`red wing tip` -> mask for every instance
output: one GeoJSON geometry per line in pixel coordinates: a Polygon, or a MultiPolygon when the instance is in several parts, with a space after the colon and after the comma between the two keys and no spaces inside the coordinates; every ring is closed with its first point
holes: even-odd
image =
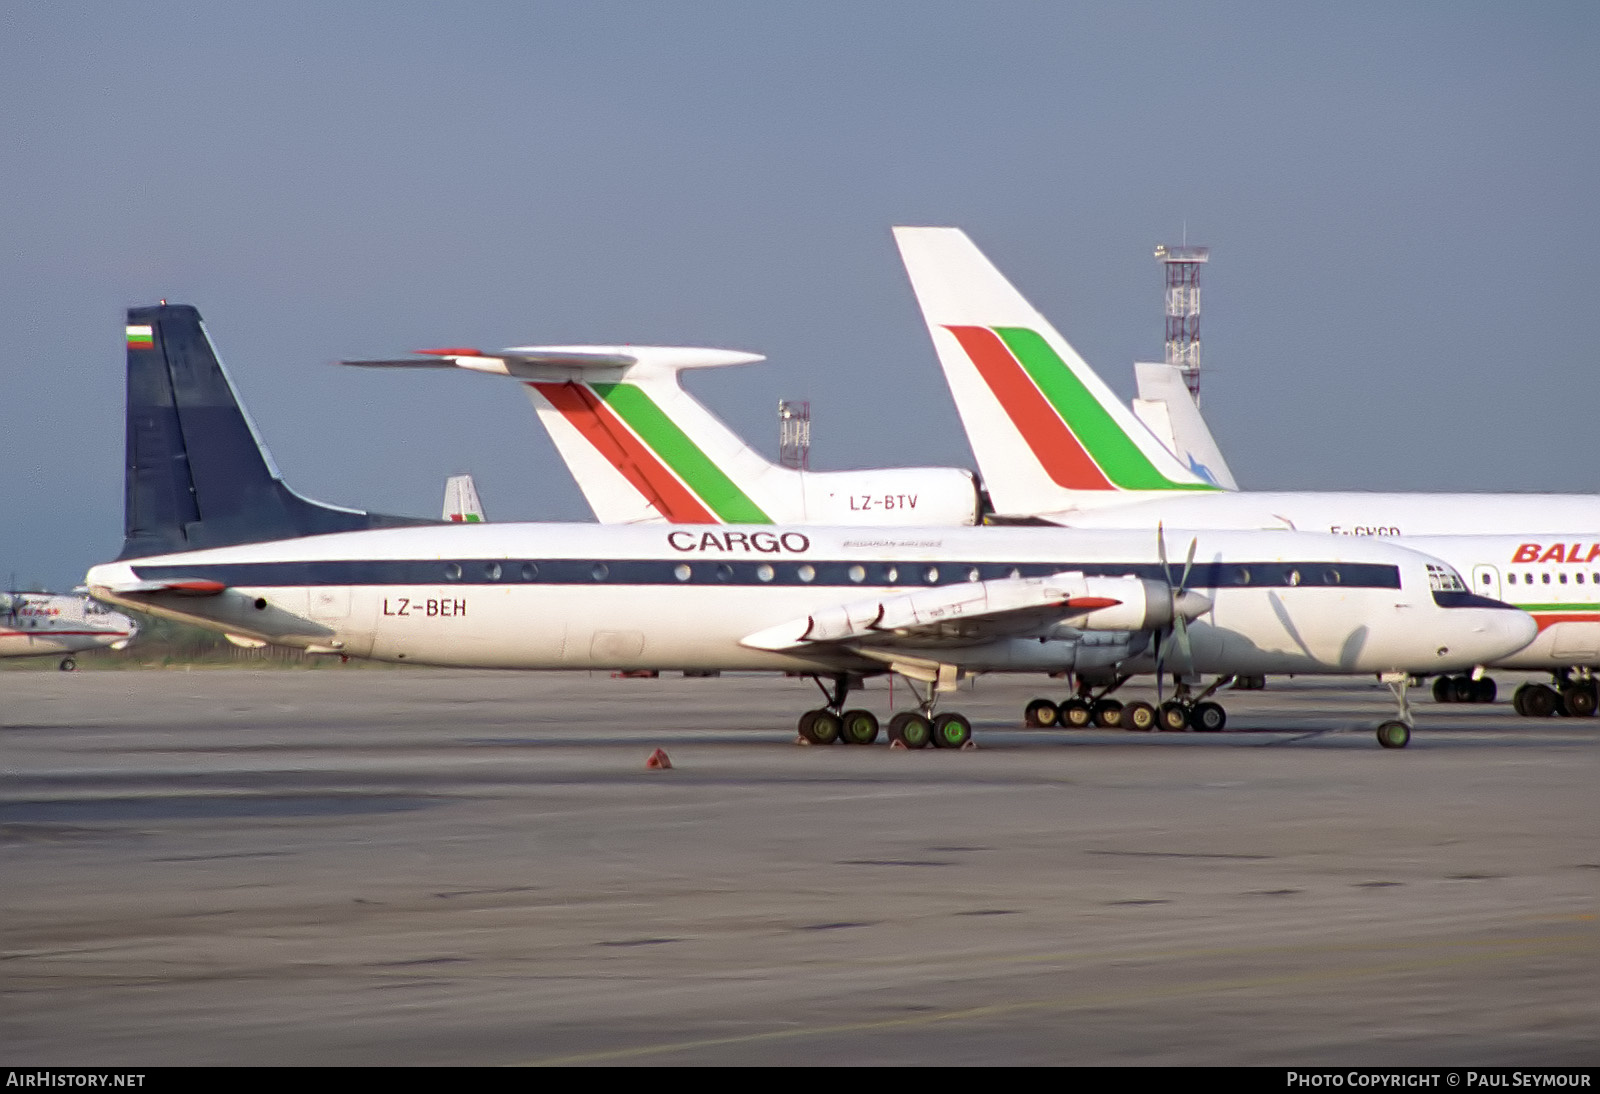
{"type": "Polygon", "coordinates": [[[413,352],[423,355],[450,357],[463,356],[468,357],[481,357],[485,355],[478,349],[465,347],[446,347],[442,348],[418,349],[413,352]]]}
{"type": "Polygon", "coordinates": [[[1104,597],[1077,597],[1068,599],[1064,606],[1074,609],[1088,611],[1097,610],[1118,605],[1123,602],[1116,599],[1104,597]]]}

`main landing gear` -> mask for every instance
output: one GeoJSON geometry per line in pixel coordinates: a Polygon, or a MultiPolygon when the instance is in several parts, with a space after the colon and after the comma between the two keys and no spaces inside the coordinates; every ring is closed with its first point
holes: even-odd
{"type": "Polygon", "coordinates": [[[1577,717],[1593,717],[1600,702],[1595,678],[1589,670],[1562,669],[1552,674],[1552,685],[1538,684],[1524,684],[1515,691],[1512,702],[1517,713],[1526,717],[1547,717],[1554,715],[1577,717]]]}
{"type": "MultiPolygon", "coordinates": [[[[798,725],[800,739],[808,744],[823,745],[839,742],[858,745],[871,745],[877,740],[881,725],[875,715],[863,709],[843,710],[851,682],[848,675],[837,675],[831,695],[819,678],[812,678],[827,699],[827,706],[802,713],[798,725]]],[[[917,711],[902,711],[891,718],[886,731],[890,745],[910,749],[920,749],[931,745],[937,748],[956,749],[967,747],[972,740],[972,725],[965,716],[951,711],[935,715],[936,693],[931,683],[917,711]]]]}
{"type": "Polygon", "coordinates": [[[1080,685],[1077,696],[1057,704],[1046,698],[1034,699],[1024,708],[1025,725],[1034,728],[1083,728],[1092,724],[1100,728],[1121,728],[1139,732],[1159,730],[1169,732],[1219,732],[1225,727],[1227,715],[1222,705],[1210,700],[1210,696],[1233,680],[1232,676],[1221,677],[1197,695],[1191,695],[1186,686],[1179,681],[1175,695],[1157,707],[1138,699],[1125,704],[1107,697],[1130,678],[1123,676],[1096,695],[1087,685],[1080,685]]]}
{"type": "Polygon", "coordinates": [[[59,671],[66,672],[71,672],[76,670],[76,661],[71,657],[66,657],[61,660],[58,666],[59,671]]]}
{"type": "MultiPolygon", "coordinates": [[[[1114,728],[1125,724],[1128,709],[1119,701],[1108,697],[1130,678],[1123,675],[1096,694],[1088,684],[1080,682],[1075,696],[1058,704],[1046,698],[1035,699],[1026,705],[1024,713],[1025,724],[1032,728],[1083,728],[1092,724],[1100,728],[1114,728]]],[[[1143,711],[1134,711],[1145,724],[1139,726],[1140,730],[1153,728],[1153,709],[1148,704],[1136,703],[1128,706],[1150,709],[1148,719],[1143,711]]]]}
{"type": "Polygon", "coordinates": [[[1493,703],[1497,696],[1497,685],[1491,677],[1485,676],[1476,679],[1469,675],[1441,676],[1435,679],[1432,689],[1433,698],[1440,703],[1471,703],[1478,704],[1493,703]]]}

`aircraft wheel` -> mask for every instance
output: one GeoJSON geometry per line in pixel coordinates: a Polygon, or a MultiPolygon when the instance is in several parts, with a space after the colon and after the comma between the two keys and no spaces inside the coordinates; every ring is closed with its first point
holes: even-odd
{"type": "Polygon", "coordinates": [[[1089,725],[1093,719],[1093,712],[1089,703],[1081,699],[1074,698],[1062,702],[1058,708],[1058,724],[1071,728],[1083,728],[1089,725]]]}
{"type": "Polygon", "coordinates": [[[1092,704],[1091,715],[1093,723],[1100,728],[1118,728],[1122,723],[1122,704],[1118,701],[1110,699],[1101,699],[1092,704]]]}
{"type": "Polygon", "coordinates": [[[823,709],[815,709],[804,713],[800,718],[798,727],[800,736],[809,743],[816,745],[828,745],[838,740],[841,728],[841,719],[830,711],[823,709]]]}
{"type": "Polygon", "coordinates": [[[1059,710],[1056,704],[1047,699],[1039,698],[1028,703],[1025,709],[1025,725],[1031,728],[1049,728],[1057,725],[1060,720],[1059,710]]]}
{"type": "Polygon", "coordinates": [[[1128,703],[1122,710],[1122,726],[1131,731],[1147,732],[1154,731],[1158,725],[1158,718],[1156,709],[1148,703],[1140,701],[1128,703]]]}
{"type": "Polygon", "coordinates": [[[1497,697],[1497,685],[1492,677],[1485,676],[1474,682],[1473,693],[1473,702],[1481,704],[1491,704],[1495,702],[1497,697]]]}
{"type": "Polygon", "coordinates": [[[1220,732],[1226,724],[1226,712],[1220,704],[1208,701],[1197,704],[1190,714],[1191,724],[1197,732],[1220,732]]]}
{"type": "Polygon", "coordinates": [[[1409,742],[1411,735],[1410,727],[1398,720],[1385,722],[1378,726],[1376,734],[1379,744],[1386,749],[1396,749],[1405,748],[1409,742]]]}
{"type": "Polygon", "coordinates": [[[1463,675],[1450,678],[1450,690],[1453,702],[1469,704],[1475,702],[1476,686],[1471,677],[1463,675]]]}
{"type": "Polygon", "coordinates": [[[1160,706],[1158,716],[1161,730],[1168,732],[1185,732],[1189,727],[1189,712],[1187,707],[1182,703],[1175,700],[1168,700],[1160,706]]]}
{"type": "Polygon", "coordinates": [[[878,737],[880,726],[878,719],[869,711],[858,709],[845,712],[841,718],[840,738],[845,744],[872,745],[878,737]]]}
{"type": "Polygon", "coordinates": [[[1542,684],[1529,685],[1523,699],[1523,713],[1531,717],[1550,717],[1560,705],[1560,696],[1553,688],[1542,684]]]}
{"type": "Polygon", "coordinates": [[[1568,715],[1576,717],[1589,717],[1595,715],[1597,704],[1597,696],[1594,684],[1586,685],[1573,685],[1563,690],[1562,699],[1565,710],[1568,715]]]}
{"type": "Polygon", "coordinates": [[[1439,676],[1434,681],[1432,688],[1432,694],[1435,701],[1441,704],[1455,702],[1455,697],[1452,678],[1446,676],[1439,676]]]}
{"type": "Polygon", "coordinates": [[[969,720],[959,713],[947,712],[936,717],[932,724],[932,742],[936,747],[946,749],[959,749],[972,739],[972,730],[969,720]]]}
{"type": "Polygon", "coordinates": [[[1523,684],[1514,691],[1512,699],[1512,704],[1515,711],[1519,716],[1530,716],[1525,706],[1526,695],[1531,685],[1523,684]]]}
{"type": "Polygon", "coordinates": [[[66,657],[58,665],[59,671],[68,672],[76,671],[76,662],[72,657],[66,657]]]}
{"type": "Polygon", "coordinates": [[[932,733],[932,725],[926,717],[916,712],[902,712],[891,719],[888,729],[888,736],[891,743],[898,742],[910,749],[920,749],[928,746],[932,733]]]}

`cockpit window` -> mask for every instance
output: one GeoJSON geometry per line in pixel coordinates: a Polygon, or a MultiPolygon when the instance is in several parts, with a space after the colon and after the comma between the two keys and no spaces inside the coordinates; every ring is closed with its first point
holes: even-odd
{"type": "Polygon", "coordinates": [[[1426,565],[1431,590],[1437,592],[1467,592],[1468,588],[1458,573],[1450,567],[1441,564],[1430,563],[1426,565]]]}

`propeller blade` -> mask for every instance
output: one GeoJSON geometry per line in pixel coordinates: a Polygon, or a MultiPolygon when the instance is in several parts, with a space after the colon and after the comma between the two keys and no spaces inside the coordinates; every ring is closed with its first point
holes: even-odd
{"type": "Polygon", "coordinates": [[[1190,642],[1187,626],[1187,622],[1181,614],[1175,616],[1173,628],[1175,640],[1182,660],[1184,674],[1187,675],[1193,672],[1192,648],[1190,642]]]}
{"type": "Polygon", "coordinates": [[[1198,538],[1196,537],[1191,540],[1187,553],[1183,572],[1178,585],[1178,589],[1186,589],[1197,549],[1198,538]]]}

